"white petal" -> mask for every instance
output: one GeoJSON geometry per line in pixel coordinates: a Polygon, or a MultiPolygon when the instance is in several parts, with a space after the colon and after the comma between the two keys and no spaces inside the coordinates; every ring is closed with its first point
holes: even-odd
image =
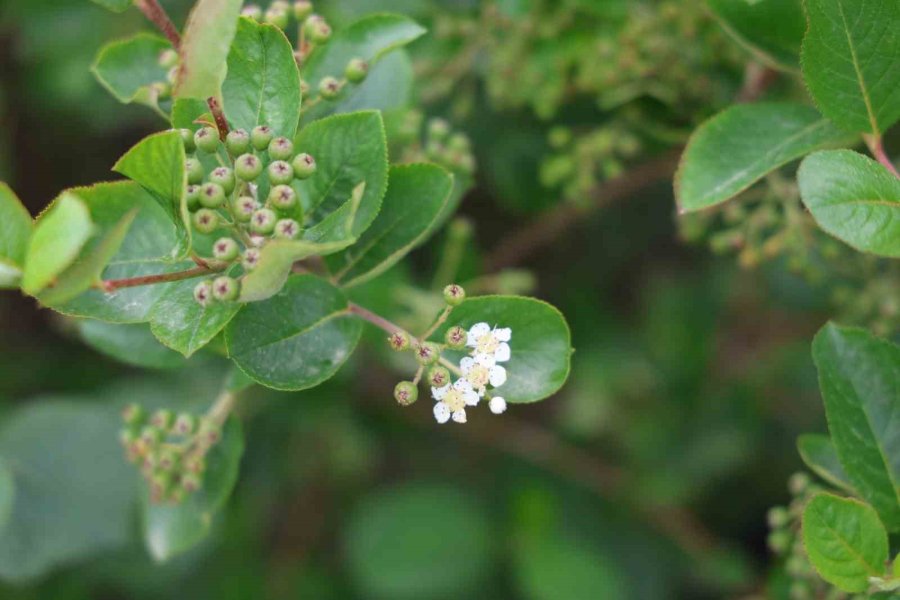
{"type": "Polygon", "coordinates": [[[470,406],[475,406],[479,403],[480,399],[480,395],[473,391],[463,392],[463,398],[466,404],[470,406]]]}
{"type": "Polygon", "coordinates": [[[499,341],[504,342],[509,342],[511,338],[511,328],[495,328],[493,332],[495,336],[499,341]]]}
{"type": "Polygon", "coordinates": [[[489,407],[492,413],[497,414],[501,414],[506,411],[507,405],[505,399],[501,397],[493,397],[489,403],[489,407]]]}
{"type": "Polygon", "coordinates": [[[440,388],[432,387],[432,395],[435,400],[442,400],[450,388],[450,383],[440,388]]]}
{"type": "Polygon", "coordinates": [[[499,365],[496,365],[490,369],[489,374],[489,381],[491,385],[495,388],[501,386],[506,382],[507,378],[507,373],[505,368],[499,365]]]}
{"type": "Polygon", "coordinates": [[[509,344],[504,342],[499,345],[494,354],[494,358],[496,362],[505,362],[509,360],[511,355],[511,350],[509,344]]]}
{"type": "Polygon", "coordinates": [[[490,326],[486,323],[482,322],[476,324],[469,329],[467,337],[467,346],[474,347],[476,344],[478,339],[489,332],[490,332],[490,326]]]}
{"type": "Polygon", "coordinates": [[[459,379],[453,384],[453,388],[463,393],[473,391],[473,387],[471,385],[467,380],[463,379],[459,379]]]}
{"type": "Polygon", "coordinates": [[[494,366],[496,362],[495,358],[491,355],[486,353],[477,353],[474,358],[474,362],[488,369],[494,366]]]}
{"type": "Polygon", "coordinates": [[[467,356],[460,359],[460,368],[463,374],[466,375],[471,371],[472,367],[476,364],[476,360],[471,357],[467,356]]]}
{"type": "Polygon", "coordinates": [[[453,421],[459,423],[467,423],[466,417],[466,413],[464,409],[459,409],[461,410],[454,411],[452,414],[453,421]]]}
{"type": "Polygon", "coordinates": [[[439,402],[435,404],[433,411],[436,419],[438,423],[444,424],[450,419],[451,413],[449,408],[444,402],[439,402]]]}

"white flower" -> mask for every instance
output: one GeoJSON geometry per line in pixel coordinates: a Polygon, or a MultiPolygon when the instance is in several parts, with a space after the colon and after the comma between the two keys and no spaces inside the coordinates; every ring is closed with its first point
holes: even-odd
{"type": "Polygon", "coordinates": [[[511,328],[491,328],[487,323],[481,322],[476,324],[469,329],[467,337],[467,346],[473,349],[473,354],[476,356],[483,354],[490,356],[497,362],[504,362],[509,360],[511,355],[510,347],[508,343],[511,338],[511,328]]]}
{"type": "Polygon", "coordinates": [[[505,399],[497,396],[490,399],[489,403],[489,407],[492,413],[499,415],[506,411],[507,405],[505,399]]]}
{"type": "Polygon", "coordinates": [[[451,418],[458,423],[466,423],[466,417],[465,406],[474,406],[479,403],[480,397],[466,379],[459,379],[455,383],[446,385],[440,388],[432,387],[432,395],[437,402],[434,408],[434,416],[439,423],[445,423],[451,418]]]}
{"type": "Polygon", "coordinates": [[[474,358],[468,356],[461,359],[460,364],[460,368],[465,379],[478,394],[480,396],[484,396],[486,385],[489,384],[495,388],[504,384],[507,378],[506,369],[502,366],[496,364],[495,360],[492,356],[485,354],[477,354],[474,358]]]}

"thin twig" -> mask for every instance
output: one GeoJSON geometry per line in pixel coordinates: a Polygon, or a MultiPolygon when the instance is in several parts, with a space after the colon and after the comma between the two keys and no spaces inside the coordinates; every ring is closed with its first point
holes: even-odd
{"type": "Polygon", "coordinates": [[[149,20],[156,25],[170,42],[176,51],[180,49],[181,39],[178,30],[170,19],[164,8],[159,4],[157,0],[134,0],[135,5],[146,17],[149,20]]]}
{"type": "Polygon", "coordinates": [[[888,169],[895,177],[900,178],[900,174],[884,150],[882,139],[880,135],[863,135],[864,138],[872,154],[876,159],[880,163],[888,169]]]}
{"type": "Polygon", "coordinates": [[[399,333],[405,334],[414,339],[415,336],[411,336],[408,332],[401,327],[357,304],[350,302],[348,308],[349,312],[369,322],[390,334],[399,333]]]}
{"type": "Polygon", "coordinates": [[[207,266],[199,266],[183,271],[150,275],[119,279],[107,280],[101,281],[99,286],[104,292],[111,293],[119,289],[133,287],[184,280],[203,276],[221,271],[225,267],[217,264],[207,263],[207,266]]]}
{"type": "Polygon", "coordinates": [[[207,99],[207,103],[214,118],[221,140],[225,141],[226,137],[229,132],[228,124],[218,100],[215,97],[211,96],[207,99]]]}
{"type": "Polygon", "coordinates": [[[753,102],[759,99],[769,87],[773,83],[778,79],[779,72],[772,68],[755,62],[751,62],[746,65],[743,85],[735,97],[735,101],[739,103],[746,103],[753,102]]]}
{"type": "Polygon", "coordinates": [[[229,391],[223,391],[217,398],[214,403],[207,412],[207,416],[221,428],[234,408],[237,399],[237,395],[229,391]]]}

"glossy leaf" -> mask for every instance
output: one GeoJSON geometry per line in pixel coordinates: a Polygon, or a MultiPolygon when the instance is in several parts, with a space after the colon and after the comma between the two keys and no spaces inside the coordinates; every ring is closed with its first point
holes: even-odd
{"type": "Polygon", "coordinates": [[[381,210],[372,225],[365,231],[356,244],[339,254],[329,257],[327,262],[336,279],[348,287],[362,283],[378,275],[398,262],[410,251],[425,240],[446,203],[453,188],[453,176],[438,165],[418,164],[391,167],[389,174],[388,190],[383,200],[381,210]]]}
{"type": "Polygon", "coordinates": [[[860,251],[891,257],[900,257],[900,181],[883,166],[875,161],[853,151],[842,150],[815,153],[804,160],[798,172],[798,181],[802,200],[822,229],[860,251]]]}
{"type": "Polygon", "coordinates": [[[272,128],[274,135],[293,139],[299,121],[301,101],[299,73],[291,44],[280,29],[272,25],[260,24],[250,18],[241,18],[238,23],[237,32],[229,53],[227,75],[222,88],[225,114],[231,126],[249,131],[257,125],[266,124],[272,128]]]}
{"type": "Polygon", "coordinates": [[[832,440],[841,463],[858,494],[876,509],[889,531],[900,531],[900,422],[892,416],[898,412],[900,377],[897,367],[900,362],[900,348],[861,329],[844,328],[829,323],[817,335],[813,343],[813,357],[817,368],[832,440]]]}
{"type": "Polygon", "coordinates": [[[682,156],[675,182],[676,199],[682,213],[709,208],[727,200],[745,190],[768,173],[814,150],[838,144],[847,139],[847,134],[839,130],[810,107],[787,103],[759,103],[733,106],[702,124],[692,136],[682,156]]]}
{"type": "Polygon", "coordinates": [[[226,61],[231,44],[235,36],[239,14],[242,4],[242,0],[198,0],[191,11],[186,24],[180,50],[181,60],[178,81],[174,91],[175,98],[193,98],[205,100],[210,97],[219,97],[222,83],[226,74],[226,61]]]}
{"type": "Polygon", "coordinates": [[[832,485],[851,493],[855,493],[852,484],[849,479],[841,464],[833,444],[827,435],[817,434],[805,434],[798,437],[797,446],[802,459],[807,466],[823,479],[832,485]]]}
{"type": "Polygon", "coordinates": [[[240,422],[232,416],[225,425],[221,441],[210,450],[206,457],[206,469],[201,490],[187,496],[183,502],[176,505],[151,503],[145,490],[142,508],[145,543],[152,557],[159,562],[164,562],[196,545],[208,535],[217,512],[223,507],[237,482],[241,457],[245,446],[240,422]]]}
{"type": "Polygon", "coordinates": [[[803,512],[802,525],[803,542],[810,560],[822,578],[844,591],[853,593],[867,591],[870,577],[883,575],[885,569],[885,562],[888,557],[888,540],[886,532],[875,511],[864,503],[828,494],[818,494],[808,502],[803,512]]]}
{"type": "Polygon", "coordinates": [[[142,368],[165,369],[183,367],[186,363],[182,356],[161,344],[153,335],[146,324],[114,324],[87,318],[78,323],[78,329],[84,342],[90,347],[115,360],[142,368]]]}
{"type": "Polygon", "coordinates": [[[805,4],[808,17],[808,30],[803,42],[802,55],[803,77],[812,97],[824,115],[840,126],[852,131],[881,134],[900,117],[900,4],[894,0],[807,0],[805,4]]]}
{"type": "Polygon", "coordinates": [[[34,232],[30,239],[26,256],[22,281],[22,288],[25,292],[33,295],[41,291],[69,266],[74,262],[82,248],[93,234],[94,229],[88,208],[80,198],[72,193],[65,192],[51,207],[38,218],[34,232]]]}
{"type": "Polygon", "coordinates": [[[228,325],[225,332],[229,356],[251,378],[262,385],[283,390],[299,390],[313,387],[333,376],[354,350],[359,338],[361,329],[360,321],[349,314],[347,300],[341,291],[319,278],[309,275],[291,276],[280,292],[267,300],[246,305],[228,325]]]}
{"type": "Polygon", "coordinates": [[[91,69],[98,81],[119,101],[126,104],[132,102],[142,104],[158,110],[158,95],[150,88],[153,83],[167,83],[168,69],[160,65],[159,58],[162,52],[171,48],[171,44],[163,38],[145,33],[141,33],[127,39],[115,41],[104,46],[98,54],[91,69]]]}
{"type": "Polygon", "coordinates": [[[33,222],[30,214],[9,186],[0,181],[0,289],[11,287],[17,287],[21,278],[29,241],[33,228],[33,222]]]}
{"type": "MultiPolygon", "coordinates": [[[[510,341],[511,357],[509,361],[502,363],[508,373],[507,381],[493,393],[512,403],[526,403],[541,400],[553,394],[563,385],[569,374],[572,349],[569,328],[561,313],[550,304],[531,298],[512,296],[485,296],[468,299],[454,309],[446,323],[439,328],[431,338],[443,342],[445,332],[448,328],[457,325],[467,329],[480,322],[485,322],[492,326],[512,328],[512,337],[510,341]]],[[[445,355],[458,365],[462,354],[458,352],[447,351],[445,355]]]]}
{"type": "Polygon", "coordinates": [[[799,66],[801,44],[806,28],[806,21],[800,0],[759,0],[752,2],[745,0],[708,0],[708,5],[727,32],[759,58],[772,66],[796,70],[799,66]]]}

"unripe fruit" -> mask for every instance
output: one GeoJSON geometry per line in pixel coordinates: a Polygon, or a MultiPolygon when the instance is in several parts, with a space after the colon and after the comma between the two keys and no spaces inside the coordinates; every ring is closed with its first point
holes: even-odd
{"type": "Polygon", "coordinates": [[[208,127],[203,127],[195,132],[194,139],[197,148],[205,152],[212,153],[216,151],[219,141],[218,134],[215,129],[208,127]]]}
{"type": "Polygon", "coordinates": [[[206,466],[204,456],[189,456],[184,462],[184,467],[186,471],[199,475],[202,474],[206,466]]]}
{"type": "Polygon", "coordinates": [[[432,342],[425,342],[416,346],[415,351],[416,360],[421,364],[425,366],[431,365],[437,362],[440,357],[440,347],[436,344],[432,342]]]}
{"type": "Polygon", "coordinates": [[[304,24],[304,31],[309,40],[316,44],[322,44],[328,41],[332,32],[331,28],[322,16],[314,15],[310,15],[304,24]]]}
{"type": "Polygon", "coordinates": [[[206,306],[212,301],[212,289],[210,281],[202,281],[196,285],[193,292],[194,298],[201,306],[206,306]]]}
{"type": "Polygon", "coordinates": [[[443,141],[450,134],[450,126],[448,122],[441,118],[432,118],[428,124],[428,135],[432,140],[439,141],[443,141]]]}
{"type": "Polygon", "coordinates": [[[196,210],[201,206],[199,200],[200,190],[200,186],[195,184],[191,184],[186,187],[185,196],[186,203],[188,210],[192,212],[196,210]]]}
{"type": "Polygon", "coordinates": [[[170,448],[163,448],[161,451],[157,460],[157,466],[164,471],[172,471],[177,467],[180,461],[180,455],[174,450],[170,448]]]}
{"type": "Polygon", "coordinates": [[[233,238],[223,237],[216,241],[213,246],[213,254],[216,259],[224,261],[231,261],[238,257],[240,251],[237,243],[233,238]]]}
{"type": "Polygon", "coordinates": [[[200,478],[193,474],[185,474],[181,477],[180,484],[185,493],[190,494],[196,492],[201,488],[202,483],[200,478]]]}
{"type": "Polygon", "coordinates": [[[787,525],[790,521],[790,512],[784,507],[777,506],[770,509],[767,514],[767,519],[769,526],[773,529],[781,528],[787,525]]]}
{"type": "Polygon", "coordinates": [[[261,20],[263,16],[263,11],[259,6],[250,4],[243,7],[241,14],[246,17],[250,18],[257,21],[261,20]]]}
{"type": "Polygon", "coordinates": [[[216,183],[206,183],[201,188],[199,199],[201,204],[207,208],[218,208],[225,202],[225,192],[222,186],[216,183]]]}
{"type": "Polygon", "coordinates": [[[240,291],[240,286],[238,281],[233,278],[226,276],[222,276],[215,278],[212,284],[212,294],[215,299],[221,301],[231,301],[237,299],[240,291]]]}
{"type": "Polygon", "coordinates": [[[194,214],[192,221],[195,227],[200,233],[210,233],[216,230],[219,225],[219,215],[214,211],[207,208],[202,208],[194,214]]]}
{"type": "Polygon", "coordinates": [[[265,11],[264,17],[264,21],[281,29],[285,29],[287,27],[289,20],[289,14],[279,7],[273,5],[265,11]]]}
{"type": "Polygon", "coordinates": [[[262,161],[254,155],[248,153],[238,157],[235,162],[235,173],[238,178],[244,181],[254,181],[261,173],[263,168],[262,161]]]}
{"type": "Polygon", "coordinates": [[[273,137],[273,134],[270,127],[263,125],[261,125],[254,128],[251,132],[251,142],[254,148],[259,151],[263,151],[267,148],[273,137]]]}
{"type": "Polygon", "coordinates": [[[202,183],[205,174],[201,163],[195,158],[187,158],[185,164],[185,168],[187,175],[188,183],[193,184],[198,184],[202,183]]]}
{"type": "Polygon", "coordinates": [[[233,156],[237,156],[246,152],[250,146],[250,136],[245,129],[237,129],[229,132],[226,137],[226,147],[229,153],[233,156]]]}
{"type": "Polygon", "coordinates": [[[251,219],[253,212],[259,208],[259,204],[254,198],[247,196],[242,196],[234,200],[232,204],[232,211],[236,219],[240,222],[247,222],[251,219]]]}
{"type": "Polygon", "coordinates": [[[307,153],[300,153],[292,160],[292,165],[295,177],[299,179],[307,179],[315,173],[317,166],[314,157],[307,153]]]}
{"type": "Polygon", "coordinates": [[[142,428],[140,438],[142,443],[149,448],[154,446],[160,442],[162,438],[162,433],[156,427],[145,426],[147,427],[142,428]]]}
{"type": "Polygon", "coordinates": [[[467,334],[466,330],[459,326],[454,326],[447,330],[445,334],[445,340],[448,346],[453,349],[461,349],[465,347],[467,340],[467,334]]]}
{"type": "Polygon", "coordinates": [[[349,82],[359,83],[366,79],[369,70],[369,66],[367,62],[360,58],[354,58],[349,61],[345,69],[345,76],[349,82]]]}
{"type": "Polygon", "coordinates": [[[146,417],[146,414],[142,406],[136,403],[131,403],[122,410],[122,420],[128,425],[134,427],[141,425],[146,417]]]}
{"type": "Polygon", "coordinates": [[[196,426],[196,418],[192,415],[188,413],[180,413],[176,419],[174,424],[173,429],[176,434],[184,436],[189,435],[193,432],[196,426]]]}
{"type": "Polygon", "coordinates": [[[193,152],[196,148],[194,140],[193,132],[189,129],[179,129],[183,144],[186,152],[193,152]]]}
{"type": "Polygon", "coordinates": [[[398,403],[403,406],[408,406],[412,404],[417,400],[418,394],[418,390],[415,384],[410,381],[400,381],[395,387],[394,396],[398,403]]]}
{"type": "Polygon", "coordinates": [[[336,78],[327,76],[320,81],[318,89],[321,96],[328,100],[337,98],[341,91],[342,85],[336,78]]]}
{"type": "Polygon", "coordinates": [[[268,144],[268,153],[270,158],[276,160],[288,160],[293,154],[293,143],[288,139],[284,137],[276,137],[268,144]]]}
{"type": "Polygon", "coordinates": [[[221,438],[221,428],[208,418],[204,417],[201,419],[198,434],[199,442],[204,446],[209,447],[217,443],[221,438]]]}
{"type": "Polygon", "coordinates": [[[174,50],[170,49],[166,49],[160,53],[158,60],[158,64],[162,67],[167,69],[175,66],[178,62],[178,53],[174,50]]]}
{"type": "Polygon", "coordinates": [[[271,189],[268,199],[268,201],[271,205],[280,210],[288,210],[294,207],[297,202],[297,197],[293,188],[287,185],[277,185],[271,189]]]}
{"type": "Polygon", "coordinates": [[[255,268],[258,263],[260,259],[260,251],[256,248],[249,248],[244,251],[242,259],[242,265],[245,270],[249,271],[255,268]]]}
{"type": "Polygon", "coordinates": [[[409,336],[404,332],[398,331],[391,334],[388,338],[388,342],[391,348],[396,351],[402,351],[407,349],[410,343],[409,336]]]}
{"type": "Polygon", "coordinates": [[[445,302],[450,306],[457,306],[465,300],[465,290],[457,284],[450,284],[444,288],[443,295],[445,302]]]}
{"type": "Polygon", "coordinates": [[[155,412],[150,421],[153,426],[164,431],[169,429],[174,421],[174,415],[171,410],[161,409],[155,412]]]}
{"type": "Polygon", "coordinates": [[[286,239],[293,239],[297,237],[300,231],[300,227],[296,220],[290,219],[281,219],[276,224],[274,233],[275,237],[286,239]]]}
{"type": "Polygon", "coordinates": [[[468,152],[470,149],[470,142],[468,136],[462,133],[458,133],[451,136],[447,142],[447,146],[449,150],[460,152],[468,152]]]}
{"type": "Polygon", "coordinates": [[[250,229],[255,233],[266,235],[270,234],[274,229],[277,218],[276,214],[270,209],[263,208],[255,211],[251,217],[250,224],[250,229]]]}
{"type": "Polygon", "coordinates": [[[293,10],[294,16],[297,21],[302,21],[312,13],[313,7],[312,3],[307,0],[298,0],[293,3],[293,10]]]}
{"type": "Polygon", "coordinates": [[[288,184],[293,180],[294,176],[293,170],[290,164],[282,160],[277,160],[269,164],[267,170],[270,182],[274,185],[288,184]]]}
{"type": "Polygon", "coordinates": [[[220,166],[213,170],[210,175],[210,181],[221,186],[225,194],[230,194],[233,190],[235,186],[235,178],[232,169],[224,166],[220,166]]]}
{"type": "Polygon", "coordinates": [[[442,388],[450,382],[450,373],[445,367],[439,366],[433,366],[428,373],[428,384],[433,387],[442,388]]]}

